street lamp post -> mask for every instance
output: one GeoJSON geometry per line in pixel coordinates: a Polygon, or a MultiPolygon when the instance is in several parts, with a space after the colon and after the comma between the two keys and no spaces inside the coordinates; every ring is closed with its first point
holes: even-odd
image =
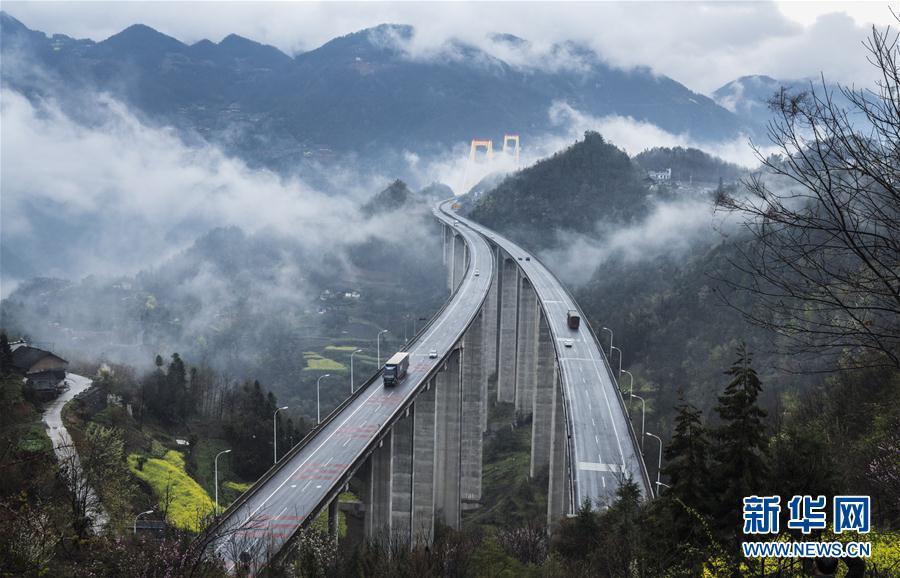
{"type": "Polygon", "coordinates": [[[645,422],[645,401],[643,397],[636,395],[632,393],[630,396],[632,398],[636,398],[640,400],[642,404],[642,408],[641,437],[641,449],[642,455],[644,452],[644,444],[645,422]]]}
{"type": "Polygon", "coordinates": [[[610,335],[610,356],[612,355],[613,339],[613,331],[607,327],[603,327],[602,330],[604,331],[608,331],[610,335]]]}
{"type": "Polygon", "coordinates": [[[350,390],[351,396],[354,392],[354,367],[353,356],[358,353],[362,351],[361,349],[357,349],[351,353],[350,358],[350,390]]]}
{"type": "Polygon", "coordinates": [[[630,371],[626,370],[621,370],[621,373],[624,373],[628,375],[630,379],[629,382],[629,393],[630,395],[633,391],[633,376],[630,371]]]}
{"type": "Polygon", "coordinates": [[[215,510],[217,515],[219,514],[218,491],[218,469],[217,465],[219,457],[224,454],[229,453],[233,450],[228,449],[220,452],[215,456],[214,461],[214,474],[215,496],[215,510]]]}
{"type": "Polygon", "coordinates": [[[277,415],[279,411],[288,409],[288,406],[284,406],[276,409],[273,415],[273,459],[274,459],[273,463],[277,464],[277,415]]]}
{"type": "Polygon", "coordinates": [[[660,437],[653,434],[647,431],[646,435],[655,438],[659,443],[659,452],[657,473],[656,488],[656,496],[659,498],[661,481],[660,482],[661,460],[663,448],[663,443],[660,437]]]}
{"type": "Polygon", "coordinates": [[[330,374],[324,374],[317,379],[317,425],[321,423],[320,412],[320,383],[323,378],[330,377],[330,374]]]}
{"type": "Polygon", "coordinates": [[[133,527],[133,534],[136,534],[136,526],[138,519],[142,516],[150,514],[154,512],[154,510],[152,509],[147,511],[139,513],[135,518],[134,520],[133,527]]]}
{"type": "Polygon", "coordinates": [[[381,367],[380,358],[380,338],[382,334],[390,332],[389,331],[385,329],[386,330],[381,330],[377,335],[376,342],[377,340],[377,364],[379,371],[381,367]]]}
{"type": "MultiPolygon", "coordinates": [[[[623,373],[622,372],[622,350],[615,346],[611,346],[611,351],[616,350],[614,351],[618,351],[619,355],[619,365],[618,363],[619,374],[623,373]]],[[[610,357],[612,357],[612,353],[611,352],[610,357]]]]}

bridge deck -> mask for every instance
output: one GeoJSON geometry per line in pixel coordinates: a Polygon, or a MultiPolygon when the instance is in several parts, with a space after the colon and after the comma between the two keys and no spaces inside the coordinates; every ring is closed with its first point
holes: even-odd
{"type": "MultiPolygon", "coordinates": [[[[215,531],[220,537],[213,546],[216,553],[232,568],[243,551],[255,567],[267,560],[303,525],[322,509],[329,499],[337,494],[352,472],[361,463],[390,425],[412,401],[416,393],[439,368],[445,357],[460,340],[484,302],[493,272],[493,257],[485,240],[466,227],[457,227],[470,249],[471,261],[463,281],[446,306],[409,346],[410,364],[407,377],[394,387],[384,388],[378,376],[364,385],[350,403],[324,421],[319,431],[300,447],[296,447],[234,506],[225,512],[215,531]],[[437,349],[438,359],[429,359],[430,349],[437,349]],[[474,269],[480,269],[480,275],[474,276],[474,269]]],[[[435,211],[436,216],[451,226],[453,219],[435,211]]]]}
{"type": "Polygon", "coordinates": [[[594,503],[607,504],[611,502],[623,476],[629,476],[639,484],[644,496],[650,496],[649,478],[636,446],[634,435],[607,361],[583,314],[579,331],[570,330],[567,323],[567,311],[580,308],[554,275],[539,260],[510,240],[470,220],[457,216],[458,220],[474,229],[498,245],[513,258],[532,284],[549,323],[560,365],[568,418],[568,426],[571,437],[570,466],[574,476],[574,498],[576,507],[587,497],[594,503]],[[563,346],[566,339],[574,340],[571,348],[563,346]]]}

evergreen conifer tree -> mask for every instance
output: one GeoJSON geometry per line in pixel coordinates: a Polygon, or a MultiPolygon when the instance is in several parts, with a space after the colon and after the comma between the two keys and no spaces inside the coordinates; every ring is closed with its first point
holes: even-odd
{"type": "MultiPolygon", "coordinates": [[[[768,475],[766,460],[767,439],[764,421],[766,414],[757,404],[762,387],[761,381],[751,365],[752,357],[743,343],[737,348],[737,358],[726,374],[732,378],[718,399],[716,410],[722,422],[716,433],[715,469],[717,488],[714,494],[718,500],[716,519],[722,535],[729,541],[737,541],[741,535],[743,498],[752,495],[759,495],[766,490],[768,475]]],[[[730,551],[738,552],[736,544],[730,551]]]]}

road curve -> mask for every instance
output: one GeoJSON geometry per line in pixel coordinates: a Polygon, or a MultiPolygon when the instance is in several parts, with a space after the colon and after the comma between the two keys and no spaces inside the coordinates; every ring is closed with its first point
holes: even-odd
{"type": "Polygon", "coordinates": [[[376,375],[323,421],[321,425],[296,446],[225,512],[209,534],[212,538],[211,548],[232,569],[240,558],[256,567],[265,564],[290,538],[300,527],[313,520],[318,513],[341,489],[394,422],[410,405],[418,392],[438,370],[445,356],[462,337],[484,303],[494,271],[493,255],[485,240],[466,226],[454,225],[454,217],[446,215],[443,208],[436,208],[434,213],[437,218],[460,233],[468,246],[471,258],[463,281],[442,309],[407,346],[411,359],[407,377],[399,384],[389,389],[383,388],[380,375],[376,375]],[[429,359],[430,349],[438,350],[438,359],[429,359]],[[480,275],[474,275],[475,268],[480,270],[480,275]]]}
{"type": "Polygon", "coordinates": [[[600,506],[611,504],[622,477],[629,476],[638,483],[645,498],[651,495],[649,479],[624,405],[605,356],[583,313],[581,326],[578,331],[569,330],[567,323],[567,310],[580,308],[564,287],[548,268],[530,253],[503,236],[473,221],[454,215],[462,223],[467,225],[499,246],[513,258],[532,284],[548,320],[559,360],[570,435],[570,466],[574,481],[574,502],[576,506],[587,499],[600,506]],[[572,347],[566,347],[564,341],[573,340],[572,347]]]}
{"type": "MultiPolygon", "coordinates": [[[[64,468],[75,468],[81,471],[81,463],[73,441],[64,424],[61,413],[65,405],[81,393],[91,387],[93,381],[86,377],[72,373],[66,373],[66,388],[58,397],[47,403],[42,412],[42,417],[53,446],[54,452],[60,465],[64,468]]],[[[87,495],[88,514],[92,521],[92,529],[98,534],[108,523],[108,516],[101,503],[98,496],[92,487],[88,485],[84,474],[66,474],[67,483],[84,484],[75,491],[80,495],[87,495]]]]}

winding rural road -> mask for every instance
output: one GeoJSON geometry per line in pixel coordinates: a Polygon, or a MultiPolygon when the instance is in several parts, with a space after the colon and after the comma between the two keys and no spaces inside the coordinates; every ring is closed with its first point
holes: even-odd
{"type": "MultiPolygon", "coordinates": [[[[71,373],[66,373],[66,379],[67,389],[58,397],[47,404],[43,411],[42,418],[45,424],[60,466],[66,466],[70,460],[77,469],[81,467],[80,460],[71,437],[63,422],[61,413],[65,405],[79,394],[91,387],[93,381],[86,377],[71,373]]],[[[86,485],[83,490],[89,493],[88,503],[95,506],[90,508],[89,514],[93,521],[93,530],[98,531],[104,528],[108,522],[108,517],[101,505],[94,489],[86,485]]],[[[77,476],[77,480],[83,480],[83,476],[77,476]]]]}

